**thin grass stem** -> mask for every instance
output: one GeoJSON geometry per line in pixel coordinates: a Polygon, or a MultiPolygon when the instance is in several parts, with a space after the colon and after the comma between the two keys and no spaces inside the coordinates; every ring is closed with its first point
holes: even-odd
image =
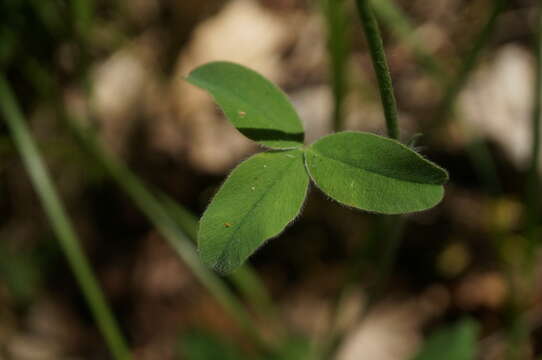
{"type": "Polygon", "coordinates": [[[327,32],[327,42],[328,54],[330,65],[330,71],[332,79],[332,88],[334,100],[333,119],[333,125],[334,131],[341,131],[344,121],[344,101],[348,91],[347,72],[347,63],[350,51],[349,40],[350,40],[349,31],[349,18],[346,9],[346,2],[343,0],[320,0],[321,4],[321,8],[326,22],[327,32]]]}
{"type": "Polygon", "coordinates": [[[156,227],[159,232],[191,270],[194,275],[241,327],[250,338],[258,345],[268,350],[271,346],[262,337],[245,308],[223,282],[201,262],[194,246],[187,236],[173,219],[156,196],[150,193],[142,182],[122,163],[118,161],[105,151],[98,138],[90,129],[83,128],[78,120],[68,117],[66,120],[68,125],[84,147],[106,170],[119,187],[125,191],[132,200],[145,215],[156,227]]]}
{"type": "MultiPolygon", "coordinates": [[[[279,336],[286,334],[286,328],[280,319],[279,312],[273,301],[262,280],[250,265],[245,264],[229,276],[231,280],[244,297],[252,306],[258,315],[265,319],[268,325],[272,326],[279,336]]],[[[165,194],[159,196],[164,207],[173,220],[175,221],[193,243],[197,242],[198,219],[191,213],[165,194]]]]}
{"type": "MultiPolygon", "coordinates": [[[[392,81],[378,24],[369,0],[356,0],[358,11],[367,41],[379,87],[381,100],[386,121],[388,136],[398,140],[400,136],[397,107],[392,81]]],[[[375,286],[376,292],[369,297],[378,297],[380,290],[388,280],[396,259],[402,232],[403,219],[399,216],[381,216],[378,221],[386,222],[388,228],[383,232],[384,256],[379,260],[378,278],[375,286]]],[[[337,351],[344,340],[346,330],[337,328],[338,323],[339,309],[342,301],[352,289],[351,285],[348,281],[341,295],[335,300],[331,332],[320,348],[323,353],[317,358],[328,359],[337,351]]],[[[363,309],[362,318],[368,313],[368,305],[363,309]]]]}
{"type": "Polygon", "coordinates": [[[445,125],[449,119],[453,111],[453,107],[459,94],[464,87],[472,72],[475,68],[482,53],[492,36],[496,27],[499,15],[503,12],[506,7],[508,0],[494,0],[492,10],[487,21],[478,35],[475,39],[472,46],[465,56],[460,68],[453,80],[449,84],[439,105],[438,104],[435,120],[430,125],[431,128],[439,127],[445,125]]]}
{"type": "MultiPolygon", "coordinates": [[[[91,129],[83,127],[80,122],[67,115],[62,104],[58,101],[59,95],[58,87],[49,74],[44,71],[37,62],[31,61],[26,66],[28,77],[42,96],[50,96],[55,99],[57,113],[88,153],[97,160],[115,182],[134,202],[153,224],[200,281],[225,309],[252,337],[256,343],[263,344],[264,340],[260,337],[252,324],[252,320],[242,304],[237,299],[221,279],[200,263],[194,246],[197,236],[197,219],[189,212],[164,194],[154,195],[144,183],[123,164],[108,153],[96,134],[91,129]]],[[[246,264],[230,276],[231,280],[256,311],[273,326],[277,336],[285,334],[286,330],[280,319],[269,294],[258,275],[246,264]]]]}
{"type": "Polygon", "coordinates": [[[41,157],[40,153],[25,123],[24,118],[9,84],[2,74],[0,74],[0,110],[10,131],[34,187],[38,195],[53,229],[90,309],[105,340],[114,358],[118,360],[131,359],[130,351],[108,306],[101,289],[81,248],[78,238],[68,217],[41,157]]]}

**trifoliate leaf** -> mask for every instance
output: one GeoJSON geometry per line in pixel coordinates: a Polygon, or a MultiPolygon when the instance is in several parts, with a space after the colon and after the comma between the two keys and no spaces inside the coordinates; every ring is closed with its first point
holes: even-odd
{"type": "Polygon", "coordinates": [[[447,172],[409,148],[394,140],[368,133],[354,132],[343,132],[324,137],[308,148],[306,152],[306,163],[307,169],[313,180],[324,193],[343,204],[368,211],[386,214],[398,214],[419,211],[433,207],[441,201],[444,193],[443,185],[448,179],[447,172]]]}
{"type": "Polygon", "coordinates": [[[231,174],[220,189],[203,215],[198,234],[198,245],[202,261],[222,273],[230,272],[239,266],[259,247],[267,240],[278,235],[299,213],[306,195],[309,181],[303,162],[303,152],[299,150],[273,151],[258,154],[241,163],[231,174]]]}
{"type": "Polygon", "coordinates": [[[284,93],[276,86],[259,74],[247,68],[237,64],[226,62],[211,62],[196,69],[188,76],[187,81],[209,92],[224,112],[227,117],[239,131],[249,138],[265,146],[276,149],[297,148],[303,146],[304,136],[303,127],[298,115],[284,93]]]}

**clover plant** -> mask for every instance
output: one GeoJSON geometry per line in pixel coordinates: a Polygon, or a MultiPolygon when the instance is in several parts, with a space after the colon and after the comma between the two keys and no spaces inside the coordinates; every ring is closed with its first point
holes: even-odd
{"type": "Polygon", "coordinates": [[[270,150],[252,156],[234,169],[217,193],[200,220],[198,243],[201,259],[207,264],[222,273],[230,272],[239,266],[267,240],[280,234],[300,213],[311,180],[328,196],[347,206],[371,212],[385,214],[402,214],[429,209],[440,202],[444,193],[443,185],[448,179],[447,172],[398,141],[366,132],[340,132],[323,137],[311,145],[304,145],[304,133],[301,120],[283,92],[260,74],[240,65],[227,62],[212,62],[199,67],[189,74],[187,81],[209,92],[234,126],[244,135],[270,150]]]}

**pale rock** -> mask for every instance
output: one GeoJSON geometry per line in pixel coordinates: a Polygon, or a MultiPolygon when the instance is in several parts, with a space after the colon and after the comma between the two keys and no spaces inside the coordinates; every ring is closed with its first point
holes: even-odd
{"type": "Polygon", "coordinates": [[[137,110],[143,95],[145,85],[150,78],[147,67],[135,46],[129,46],[118,51],[97,67],[93,73],[94,93],[94,106],[100,122],[100,130],[106,144],[116,152],[122,152],[126,144],[126,140],[137,118],[137,110]]]}
{"type": "MultiPolygon", "coordinates": [[[[174,119],[178,123],[154,128],[156,141],[153,145],[160,148],[160,139],[171,137],[170,132],[182,130],[186,133],[177,135],[187,140],[188,158],[193,165],[204,171],[212,173],[223,173],[256,149],[256,145],[238,132],[224,117],[214,104],[212,98],[203,91],[187,83],[183,78],[192,70],[198,66],[211,61],[229,61],[239,63],[257,71],[274,82],[280,82],[280,76],[285,73],[280,60],[280,51],[291,39],[292,33],[287,21],[287,17],[279,17],[259,5],[256,1],[246,0],[235,0],[230,2],[215,16],[201,23],[194,31],[191,41],[179,59],[171,93],[176,115],[174,119]]],[[[174,145],[175,141],[170,139],[168,146],[174,145]]]]}
{"type": "Polygon", "coordinates": [[[534,61],[531,55],[524,49],[515,45],[507,45],[497,52],[488,66],[481,67],[474,75],[459,98],[458,105],[461,117],[466,125],[479,134],[498,143],[518,166],[524,167],[529,159],[531,146],[531,125],[534,81],[535,77],[534,68],[534,61]]]}
{"type": "Polygon", "coordinates": [[[349,334],[338,353],[337,360],[356,360],[360,359],[389,360],[404,360],[410,358],[416,350],[421,337],[420,331],[421,319],[425,320],[425,316],[417,316],[420,312],[418,302],[410,301],[412,302],[390,304],[384,305],[368,314],[367,316],[355,330],[349,334]]]}
{"type": "Polygon", "coordinates": [[[328,86],[320,85],[321,86],[308,87],[291,94],[291,99],[301,118],[304,124],[305,132],[305,142],[309,144],[332,131],[331,126],[330,117],[333,107],[333,99],[331,90],[328,86]]]}

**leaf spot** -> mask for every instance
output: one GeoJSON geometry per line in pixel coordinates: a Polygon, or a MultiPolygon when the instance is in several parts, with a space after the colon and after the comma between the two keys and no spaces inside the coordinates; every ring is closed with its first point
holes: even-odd
{"type": "Polygon", "coordinates": [[[242,111],[238,111],[238,113],[239,117],[244,118],[246,116],[246,112],[242,111]]]}
{"type": "Polygon", "coordinates": [[[231,227],[233,225],[230,223],[226,223],[228,222],[224,223],[224,227],[227,228],[231,227]]]}

